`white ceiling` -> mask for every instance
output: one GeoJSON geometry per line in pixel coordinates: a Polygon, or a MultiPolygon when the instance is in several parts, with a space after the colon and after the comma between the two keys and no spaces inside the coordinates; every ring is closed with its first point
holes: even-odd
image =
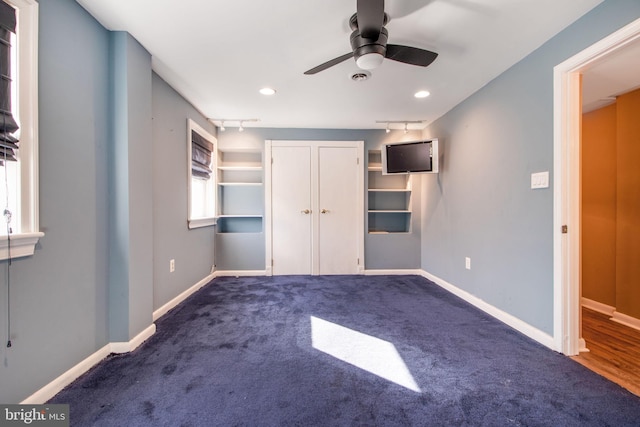
{"type": "Polygon", "coordinates": [[[348,20],[357,7],[355,0],[76,0],[108,29],[128,31],[153,55],[153,69],[208,118],[260,119],[246,126],[270,127],[375,129],[386,127],[376,120],[424,121],[409,128],[422,128],[444,114],[602,1],[596,0],[387,0],[385,8],[391,19],[387,26],[390,43],[407,45],[435,51],[440,55],[427,69],[387,60],[364,82],[352,82],[348,76],[357,69],[354,60],[349,60],[315,75],[303,75],[304,71],[350,51],[348,20]],[[266,86],[276,89],[277,95],[270,97],[261,96],[257,90],[266,86]],[[419,90],[429,90],[432,96],[416,100],[412,95],[419,90]]]}
{"type": "Polygon", "coordinates": [[[640,41],[636,41],[617,50],[596,61],[583,71],[583,91],[582,96],[583,112],[588,112],[605,106],[615,102],[616,96],[620,95],[640,87],[640,45],[640,41]]]}

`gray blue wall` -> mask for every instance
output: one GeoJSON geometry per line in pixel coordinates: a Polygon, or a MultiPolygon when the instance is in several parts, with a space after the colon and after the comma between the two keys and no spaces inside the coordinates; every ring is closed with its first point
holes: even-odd
{"type": "Polygon", "coordinates": [[[441,142],[442,162],[440,175],[423,177],[422,256],[422,269],[509,313],[548,334],[553,335],[553,188],[530,190],[530,174],[548,170],[553,181],[553,67],[616,30],[640,17],[640,2],[636,0],[607,0],[438,120],[425,131],[425,136],[439,138],[441,142]],[[471,270],[465,270],[465,257],[471,257],[471,270]]]}
{"type": "Polygon", "coordinates": [[[153,77],[153,202],[153,221],[154,239],[153,243],[154,309],[158,309],[177,295],[210,274],[214,261],[214,227],[206,227],[189,230],[187,226],[187,134],[187,118],[192,119],[215,136],[215,128],[202,115],[154,72],[153,77]],[[175,259],[175,272],[169,273],[169,259],[175,259]]]}
{"type": "Polygon", "coordinates": [[[204,118],[161,80],[152,74],[148,53],[129,36],[108,32],[73,0],[48,0],[40,2],[39,43],[40,225],[44,234],[33,256],[14,260],[11,269],[11,326],[13,347],[6,349],[7,313],[7,261],[0,264],[0,403],[18,403],[114,340],[126,340],[150,324],[153,311],[209,274],[213,258],[213,227],[188,231],[186,224],[186,121],[187,115],[214,132],[204,118]],[[128,254],[124,254],[128,270],[120,270],[114,262],[114,225],[109,214],[114,205],[126,200],[111,194],[116,167],[108,162],[115,137],[112,110],[117,84],[123,84],[127,147],[131,158],[139,160],[143,149],[148,152],[136,170],[128,169],[129,179],[124,184],[125,193],[135,199],[128,204],[128,254]],[[108,303],[110,284],[117,277],[127,281],[125,305],[110,308],[108,303]],[[113,69],[114,38],[125,44],[119,56],[127,70],[119,79],[113,69]],[[110,337],[110,310],[128,316],[127,324],[111,326],[117,336],[110,337]],[[176,273],[168,274],[168,258],[176,258],[176,273]]]}
{"type": "Polygon", "coordinates": [[[13,261],[11,268],[11,324],[13,347],[6,349],[6,262],[1,263],[0,328],[3,339],[0,348],[0,403],[17,403],[108,343],[107,301],[108,287],[108,207],[106,195],[108,190],[107,158],[109,141],[109,69],[108,62],[109,34],[73,1],[42,1],[40,5],[39,43],[40,225],[45,234],[38,245],[34,256],[13,261]]]}

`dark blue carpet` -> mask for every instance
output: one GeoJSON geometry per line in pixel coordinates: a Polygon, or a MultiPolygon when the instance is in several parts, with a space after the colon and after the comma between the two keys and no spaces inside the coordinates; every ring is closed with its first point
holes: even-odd
{"type": "Polygon", "coordinates": [[[293,276],[283,277],[218,278],[157,322],[157,333],[134,353],[110,357],[58,394],[50,403],[69,403],[73,426],[488,426],[640,426],[640,399],[564,356],[547,349],[418,276],[293,276]],[[312,347],[310,325],[311,315],[393,344],[421,391],[416,392],[344,362],[312,347]]]}

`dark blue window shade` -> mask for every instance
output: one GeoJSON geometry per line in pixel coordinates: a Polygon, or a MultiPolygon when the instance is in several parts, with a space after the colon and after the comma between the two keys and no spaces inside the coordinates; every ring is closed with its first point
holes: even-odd
{"type": "Polygon", "coordinates": [[[213,143],[209,141],[199,134],[192,130],[191,136],[192,154],[192,177],[194,177],[206,180],[210,179],[212,171],[210,167],[211,165],[211,159],[213,148],[213,143]]]}

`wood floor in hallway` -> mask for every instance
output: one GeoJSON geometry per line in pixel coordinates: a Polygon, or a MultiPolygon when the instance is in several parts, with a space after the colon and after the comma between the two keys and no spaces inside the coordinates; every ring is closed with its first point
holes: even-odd
{"type": "Polygon", "coordinates": [[[610,316],[583,307],[582,312],[582,320],[583,336],[590,351],[582,353],[578,356],[573,357],[574,360],[634,393],[640,397],[640,331],[610,320],[610,316]]]}

